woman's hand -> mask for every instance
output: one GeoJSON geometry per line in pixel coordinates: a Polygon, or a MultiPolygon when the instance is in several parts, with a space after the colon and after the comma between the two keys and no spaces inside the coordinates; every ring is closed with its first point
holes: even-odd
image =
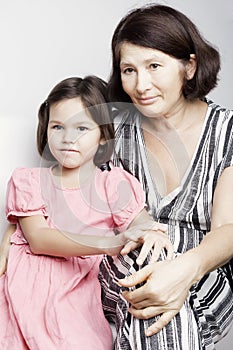
{"type": "Polygon", "coordinates": [[[136,286],[140,283],[145,282],[143,286],[132,291],[125,291],[122,293],[124,297],[131,305],[129,310],[134,317],[141,319],[148,319],[152,317],[160,315],[159,319],[146,330],[146,335],[150,336],[158,332],[171,321],[174,316],[179,312],[187,297],[188,296],[190,287],[196,282],[195,277],[197,272],[192,258],[186,253],[173,260],[166,260],[147,265],[140,270],[129,277],[119,280],[119,284],[128,288],[136,286]]]}
{"type": "Polygon", "coordinates": [[[0,276],[1,276],[6,272],[8,259],[10,246],[10,239],[12,234],[15,230],[15,226],[13,225],[8,225],[8,226],[4,234],[0,247],[0,276]]]}
{"type": "Polygon", "coordinates": [[[166,232],[166,225],[161,224],[151,220],[139,225],[131,227],[131,228],[122,234],[129,240],[125,245],[121,251],[121,255],[126,255],[131,251],[142,245],[140,253],[136,261],[138,265],[142,265],[146,258],[149,252],[152,250],[150,260],[150,264],[157,261],[163,249],[166,251],[162,253],[168,259],[172,259],[174,254],[174,249],[172,244],[166,232]]]}

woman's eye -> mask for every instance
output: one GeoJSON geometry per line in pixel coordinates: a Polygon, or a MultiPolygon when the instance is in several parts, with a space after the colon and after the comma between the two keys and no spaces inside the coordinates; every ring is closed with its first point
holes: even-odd
{"type": "Polygon", "coordinates": [[[150,68],[154,70],[158,68],[160,66],[156,63],[153,63],[149,66],[152,67],[150,68]]]}
{"type": "Polygon", "coordinates": [[[129,67],[124,69],[121,71],[125,74],[131,74],[134,70],[135,69],[129,67]]]}

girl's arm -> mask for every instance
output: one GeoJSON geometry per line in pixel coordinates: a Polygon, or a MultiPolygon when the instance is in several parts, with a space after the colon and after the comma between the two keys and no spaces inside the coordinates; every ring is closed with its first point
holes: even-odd
{"type": "Polygon", "coordinates": [[[151,259],[151,261],[156,261],[163,248],[166,249],[168,258],[172,258],[173,248],[167,236],[164,232],[166,226],[153,222],[150,217],[144,209],[139,214],[130,225],[129,230],[117,235],[103,236],[75,234],[67,232],[63,232],[49,227],[44,217],[39,215],[21,218],[19,219],[21,227],[33,253],[38,254],[67,257],[72,256],[105,254],[112,255],[116,255],[120,253],[126,254],[138,246],[143,245],[142,249],[137,261],[139,264],[143,262],[151,248],[154,248],[151,259]]]}
{"type": "Polygon", "coordinates": [[[92,255],[105,254],[114,255],[118,254],[128,239],[124,235],[98,236],[90,235],[74,234],[67,232],[61,231],[49,227],[44,217],[40,215],[34,215],[36,216],[24,217],[19,218],[20,225],[25,237],[29,244],[31,250],[34,254],[38,254],[67,257],[85,255],[92,255]]]}
{"type": "Polygon", "coordinates": [[[15,226],[9,224],[7,227],[2,239],[0,247],[0,276],[2,276],[5,272],[7,268],[7,264],[10,246],[10,238],[12,234],[15,230],[15,226]]]}

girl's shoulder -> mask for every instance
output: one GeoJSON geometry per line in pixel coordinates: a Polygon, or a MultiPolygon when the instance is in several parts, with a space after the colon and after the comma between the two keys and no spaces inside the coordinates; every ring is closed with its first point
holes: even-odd
{"type": "Polygon", "coordinates": [[[41,175],[44,170],[41,168],[16,168],[13,172],[11,177],[8,183],[6,201],[6,211],[8,219],[12,222],[14,222],[17,216],[22,216],[35,214],[44,212],[45,208],[45,204],[42,196],[41,185],[41,175]]]}
{"type": "Polygon", "coordinates": [[[18,167],[13,172],[11,177],[16,179],[24,179],[28,177],[39,177],[40,171],[41,173],[41,168],[37,167],[34,168],[18,167]]]}
{"type": "Polygon", "coordinates": [[[100,169],[97,178],[102,182],[102,186],[98,186],[98,192],[101,196],[101,198],[105,198],[111,211],[113,218],[114,222],[117,226],[118,230],[122,231],[127,228],[129,224],[138,213],[146,206],[145,201],[145,194],[141,185],[137,178],[130,174],[130,173],[119,167],[112,166],[110,171],[106,170],[102,171],[100,169]]]}
{"type": "Polygon", "coordinates": [[[98,172],[99,171],[97,178],[97,182],[98,181],[100,186],[105,189],[106,192],[111,193],[118,193],[124,191],[128,193],[129,191],[133,192],[138,193],[138,196],[143,197],[144,197],[144,192],[142,186],[136,177],[127,171],[120,167],[115,166],[111,164],[110,166],[110,170],[105,170],[101,171],[99,168],[98,172]]]}
{"type": "Polygon", "coordinates": [[[134,175],[122,168],[123,167],[113,165],[111,162],[108,169],[100,170],[100,169],[98,170],[101,177],[102,177],[106,180],[104,181],[111,181],[118,182],[122,180],[122,179],[126,179],[128,181],[136,181],[138,184],[139,182],[134,175]]]}
{"type": "Polygon", "coordinates": [[[9,181],[14,183],[18,186],[21,186],[22,188],[29,187],[27,188],[32,188],[40,183],[42,176],[43,175],[49,171],[49,169],[45,168],[37,167],[31,168],[21,167],[17,167],[13,172],[11,176],[9,181]]]}

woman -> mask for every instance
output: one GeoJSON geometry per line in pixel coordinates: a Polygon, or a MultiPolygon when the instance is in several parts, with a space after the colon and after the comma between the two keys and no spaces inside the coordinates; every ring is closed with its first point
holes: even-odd
{"type": "Polygon", "coordinates": [[[157,220],[169,224],[169,235],[177,253],[176,259],[147,265],[137,272],[135,262],[136,252],[122,259],[107,257],[102,264],[100,277],[103,287],[103,304],[107,316],[112,317],[117,314],[117,328],[116,349],[181,349],[185,350],[202,349],[215,349],[214,344],[228,332],[233,315],[233,297],[231,288],[232,278],[229,262],[233,256],[233,199],[232,195],[233,181],[233,112],[219,106],[206,98],[207,94],[216,86],[220,63],[219,52],[203,38],[194,24],[183,14],[169,7],[161,5],[150,5],[132,11],[121,20],[114,33],[112,41],[112,72],[109,83],[109,93],[111,101],[116,102],[116,130],[117,136],[116,147],[119,157],[124,160],[125,165],[142,183],[146,192],[149,213],[157,220]],[[115,297],[121,292],[118,279],[124,290],[119,298],[115,297]],[[122,280],[124,274],[132,276],[122,280]]]}

